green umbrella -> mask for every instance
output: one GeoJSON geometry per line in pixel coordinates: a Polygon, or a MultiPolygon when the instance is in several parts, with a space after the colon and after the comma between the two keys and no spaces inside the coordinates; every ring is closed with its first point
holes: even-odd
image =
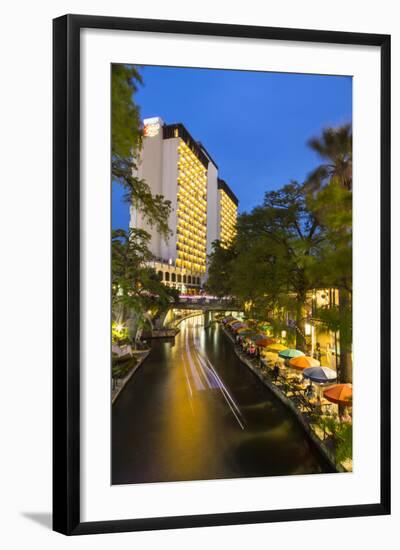
{"type": "Polygon", "coordinates": [[[288,348],[290,349],[286,349],[279,352],[279,357],[286,359],[290,359],[296,357],[303,356],[305,355],[302,351],[294,349],[292,349],[288,348]]]}

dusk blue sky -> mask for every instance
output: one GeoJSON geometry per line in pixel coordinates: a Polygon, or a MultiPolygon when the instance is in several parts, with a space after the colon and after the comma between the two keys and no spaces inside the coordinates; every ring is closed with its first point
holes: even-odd
{"type": "MultiPolygon", "coordinates": [[[[219,177],[227,182],[239,199],[239,212],[249,211],[255,206],[262,203],[265,191],[276,189],[294,179],[301,182],[320,161],[307,145],[307,140],[320,134],[323,128],[352,122],[352,77],[201,69],[144,66],[141,70],[144,84],[134,98],[140,106],[142,118],[160,116],[167,123],[183,123],[194,139],[201,142],[219,167],[219,177]]],[[[128,228],[128,206],[121,201],[121,190],[114,184],[112,211],[113,227],[128,228]]]]}

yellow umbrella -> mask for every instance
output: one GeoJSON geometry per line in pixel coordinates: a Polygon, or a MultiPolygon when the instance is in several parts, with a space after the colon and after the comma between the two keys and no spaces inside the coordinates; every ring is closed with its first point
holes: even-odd
{"type": "Polygon", "coordinates": [[[288,347],[284,345],[277,343],[268,346],[267,350],[273,352],[278,353],[281,351],[288,349],[288,347]]]}

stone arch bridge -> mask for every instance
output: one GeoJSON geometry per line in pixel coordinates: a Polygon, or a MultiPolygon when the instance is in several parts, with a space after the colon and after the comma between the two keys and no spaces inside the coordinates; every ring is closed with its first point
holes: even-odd
{"type": "Polygon", "coordinates": [[[157,320],[156,325],[159,328],[164,328],[173,325],[174,321],[173,310],[183,310],[188,312],[188,314],[192,311],[202,311],[205,315],[205,324],[206,326],[213,322],[215,313],[229,311],[240,311],[239,303],[234,300],[226,298],[216,298],[196,296],[192,296],[190,297],[182,297],[177,301],[171,304],[168,310],[163,313],[157,320]]]}

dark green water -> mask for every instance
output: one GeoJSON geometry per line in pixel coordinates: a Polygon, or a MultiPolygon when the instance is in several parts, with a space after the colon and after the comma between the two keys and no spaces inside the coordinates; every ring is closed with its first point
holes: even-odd
{"type": "Polygon", "coordinates": [[[237,358],[230,343],[218,325],[205,329],[203,325],[203,316],[185,320],[181,325],[181,331],[174,342],[154,341],[152,352],[127,385],[113,407],[112,416],[112,484],[170,481],[323,473],[332,471],[309,441],[304,432],[290,412],[237,358]]]}

